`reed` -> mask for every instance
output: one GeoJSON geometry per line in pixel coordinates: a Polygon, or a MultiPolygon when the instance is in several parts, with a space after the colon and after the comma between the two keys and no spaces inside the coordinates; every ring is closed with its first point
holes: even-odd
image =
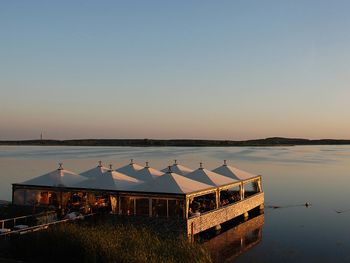
{"type": "Polygon", "coordinates": [[[132,225],[114,225],[108,224],[98,226],[71,224],[67,224],[50,228],[46,231],[26,235],[10,240],[10,254],[17,258],[30,262],[129,262],[133,263],[144,262],[199,262],[210,262],[210,257],[208,253],[200,244],[194,243],[190,243],[184,238],[180,236],[175,238],[165,238],[146,228],[138,228],[132,225]]]}

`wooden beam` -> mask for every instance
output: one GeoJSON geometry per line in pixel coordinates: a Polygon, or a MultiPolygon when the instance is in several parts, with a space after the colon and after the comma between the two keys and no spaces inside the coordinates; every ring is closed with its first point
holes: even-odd
{"type": "Polygon", "coordinates": [[[234,182],[236,183],[232,183],[225,185],[219,187],[220,190],[226,190],[240,185],[242,183],[240,182],[234,182]]]}
{"type": "Polygon", "coordinates": [[[213,187],[215,188],[207,189],[205,190],[192,193],[186,195],[186,198],[191,197],[191,198],[199,196],[202,196],[207,194],[214,193],[217,191],[217,187],[213,187]]]}
{"type": "Polygon", "coordinates": [[[220,206],[220,189],[218,188],[215,194],[216,198],[216,208],[219,208],[220,206]]]}
{"type": "Polygon", "coordinates": [[[242,181],[240,185],[240,191],[239,189],[240,193],[241,200],[245,199],[244,198],[244,192],[245,192],[244,188],[244,184],[242,181]]]}
{"type": "Polygon", "coordinates": [[[152,217],[152,198],[149,198],[149,217],[152,217]]]}
{"type": "Polygon", "coordinates": [[[189,199],[190,198],[186,197],[186,202],[184,212],[185,210],[185,214],[184,218],[187,219],[188,219],[189,204],[189,199]]]}
{"type": "Polygon", "coordinates": [[[122,197],[118,196],[118,212],[120,216],[122,213],[121,202],[121,198],[122,197]]]}
{"type": "Polygon", "coordinates": [[[133,199],[134,205],[134,215],[136,215],[136,204],[137,198],[131,198],[132,201],[133,199]]]}
{"type": "Polygon", "coordinates": [[[169,201],[170,200],[166,199],[166,203],[167,213],[167,219],[169,216],[169,201]]]}
{"type": "Polygon", "coordinates": [[[257,182],[258,184],[258,191],[261,192],[262,192],[262,181],[260,177],[257,182]]]}

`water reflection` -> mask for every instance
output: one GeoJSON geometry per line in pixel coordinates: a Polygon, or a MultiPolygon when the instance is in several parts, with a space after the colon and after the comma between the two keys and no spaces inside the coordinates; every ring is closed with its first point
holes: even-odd
{"type": "Polygon", "coordinates": [[[254,247],[261,242],[262,238],[262,231],[264,223],[264,214],[261,214],[226,231],[212,238],[208,241],[203,244],[210,252],[213,262],[233,262],[238,256],[254,247]]]}

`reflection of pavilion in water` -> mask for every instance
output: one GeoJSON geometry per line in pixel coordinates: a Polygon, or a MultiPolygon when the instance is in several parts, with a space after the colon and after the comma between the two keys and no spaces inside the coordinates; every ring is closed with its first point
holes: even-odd
{"type": "Polygon", "coordinates": [[[212,238],[208,241],[203,244],[207,248],[211,255],[213,262],[233,262],[233,260],[243,253],[249,250],[258,244],[259,244],[262,239],[262,230],[264,223],[264,214],[262,214],[236,226],[221,234],[212,238]]]}

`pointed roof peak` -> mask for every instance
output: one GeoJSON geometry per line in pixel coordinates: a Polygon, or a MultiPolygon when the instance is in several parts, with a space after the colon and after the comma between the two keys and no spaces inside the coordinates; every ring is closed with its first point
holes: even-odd
{"type": "Polygon", "coordinates": [[[257,175],[247,172],[238,168],[234,166],[228,165],[227,164],[225,165],[220,166],[213,170],[213,172],[220,174],[227,177],[232,178],[236,180],[243,180],[251,178],[258,176],[257,175]]]}
{"type": "Polygon", "coordinates": [[[100,176],[88,178],[88,179],[75,185],[77,187],[108,190],[128,190],[139,184],[143,183],[143,182],[132,177],[119,172],[114,170],[109,170],[105,172],[100,176]]]}
{"type": "Polygon", "coordinates": [[[181,175],[174,173],[166,173],[166,174],[157,178],[153,181],[146,182],[136,187],[136,191],[146,191],[164,193],[169,193],[184,194],[198,191],[206,189],[212,188],[212,186],[204,183],[199,182],[181,175]]]}
{"type": "Polygon", "coordinates": [[[203,164],[204,163],[200,162],[200,166],[199,169],[203,169],[203,164]]]}
{"type": "Polygon", "coordinates": [[[208,184],[214,186],[219,186],[227,184],[236,182],[237,180],[231,178],[214,172],[206,169],[204,168],[198,168],[198,169],[190,173],[185,175],[187,177],[200,182],[208,184]]]}
{"type": "Polygon", "coordinates": [[[133,162],[133,159],[130,160],[132,161],[128,164],[124,166],[118,168],[115,170],[123,174],[134,177],[134,178],[138,178],[136,174],[137,174],[138,171],[143,170],[147,170],[145,167],[133,162]]]}
{"type": "Polygon", "coordinates": [[[69,187],[74,185],[76,183],[86,180],[86,177],[82,176],[70,171],[64,169],[60,165],[60,168],[45,174],[26,181],[21,184],[25,184],[30,185],[51,186],[65,186],[69,187]]]}
{"type": "Polygon", "coordinates": [[[83,177],[90,178],[97,177],[101,175],[109,170],[110,169],[102,165],[98,165],[88,170],[81,172],[80,175],[85,176],[83,177]]]}
{"type": "MultiPolygon", "coordinates": [[[[193,170],[187,167],[180,164],[176,161],[176,163],[174,162],[171,166],[170,164],[170,169],[172,173],[177,173],[175,174],[183,175],[192,172],[193,170]]],[[[161,170],[162,172],[167,173],[169,170],[169,166],[161,170]]]]}

